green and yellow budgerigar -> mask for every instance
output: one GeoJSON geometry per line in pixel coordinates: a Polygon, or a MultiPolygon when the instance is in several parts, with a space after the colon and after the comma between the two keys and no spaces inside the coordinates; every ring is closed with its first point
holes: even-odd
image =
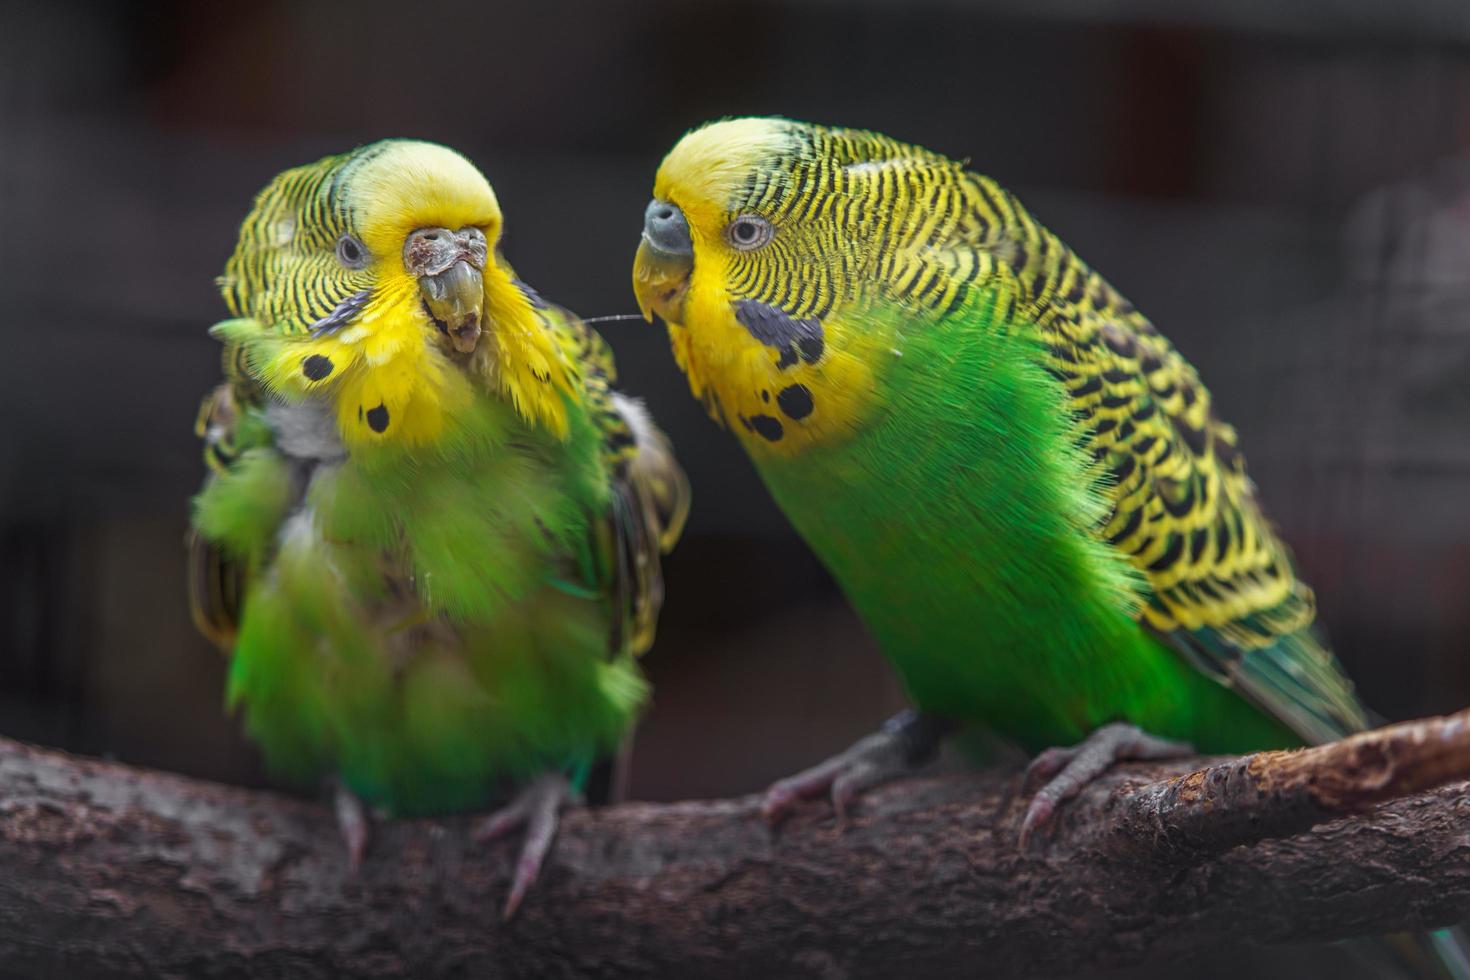
{"type": "MultiPolygon", "coordinates": [[[[1071,742],[1122,720],[1210,753],[1324,741],[1363,728],[1367,720],[1349,682],[1314,629],[1314,601],[1260,507],[1233,429],[1219,419],[1195,371],[1148,320],[995,182],[941,156],[877,134],[774,119],[741,119],[710,124],[683,137],[658,171],[634,274],[641,307],[666,319],[677,361],[709,414],[736,433],[782,508],[833,573],[927,716],[994,728],[1034,750],[1071,742]]],[[[1165,747],[1114,726],[1098,759],[1165,747]]]]}
{"type": "Polygon", "coordinates": [[[633,274],[641,308],[666,320],[676,360],[705,411],[739,438],[780,507],[836,578],[918,706],[840,756],[771,787],[765,809],[775,819],[799,797],[830,793],[839,811],[859,790],[930,755],[940,735],[959,726],[983,726],[1038,751],[1031,774],[1049,780],[1028,805],[1022,837],[1045,825],[1058,805],[1116,760],[1200,751],[1230,753],[1336,739],[1369,724],[1352,686],[1316,629],[1313,596],[1263,512],[1233,429],[1219,418],[1195,370],[1148,320],[998,184],[943,156],[870,132],[770,118],[718,121],[683,136],[658,169],[633,274]]]}
{"type": "Polygon", "coordinates": [[[483,827],[490,837],[527,824],[527,842],[506,909],[513,912],[553,838],[559,804],[579,790],[594,759],[617,751],[648,697],[636,657],[650,645],[663,593],[658,556],[678,538],[687,509],[688,488],[666,442],[637,403],[614,392],[611,354],[591,328],[521,283],[497,251],[503,217],[489,183],[464,157],[435,144],[391,139],[281,173],[257,196],[219,285],[233,318],[216,325],[228,380],[205,401],[198,424],[213,471],[193,504],[192,601],[200,628],[231,652],[227,694],[275,775],[298,784],[339,779],[339,812],[355,859],[367,841],[361,802],[395,816],[467,810],[521,793],[483,827]]]}

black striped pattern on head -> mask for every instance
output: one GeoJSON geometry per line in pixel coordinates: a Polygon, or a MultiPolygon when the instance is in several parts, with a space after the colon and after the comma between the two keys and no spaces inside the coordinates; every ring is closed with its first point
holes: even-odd
{"type": "Polygon", "coordinates": [[[762,159],[729,203],[726,223],[743,214],[756,214],[770,221],[776,232],[767,246],[748,253],[731,251],[729,289],[733,296],[775,306],[798,318],[821,318],[870,287],[880,289],[886,298],[905,305],[948,313],[962,305],[972,286],[1020,255],[1035,263],[1027,268],[1042,295],[1055,287],[1037,274],[1056,267],[1047,261],[1046,234],[1005,191],[989,179],[965,171],[962,164],[873,132],[789,125],[787,150],[762,159]]]}
{"type": "Polygon", "coordinates": [[[336,244],[343,234],[357,235],[348,194],[351,175],[358,167],[382,153],[387,145],[381,143],[280,173],[256,198],[253,208],[241,224],[239,240],[219,284],[225,301],[233,315],[251,317],[286,333],[305,333],[312,324],[329,318],[341,303],[373,286],[372,271],[347,269],[336,257],[336,244]]]}

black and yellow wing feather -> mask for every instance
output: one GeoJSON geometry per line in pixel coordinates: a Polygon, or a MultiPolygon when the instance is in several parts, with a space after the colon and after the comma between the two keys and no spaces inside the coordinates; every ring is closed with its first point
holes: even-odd
{"type": "MultiPolygon", "coordinates": [[[[204,441],[203,456],[211,474],[227,471],[243,452],[269,437],[261,424],[241,424],[245,416],[258,414],[264,403],[264,392],[246,369],[241,348],[227,343],[222,356],[222,366],[226,379],[203,399],[195,424],[195,434],[204,441]]],[[[189,601],[193,623],[206,638],[225,651],[233,647],[248,579],[246,564],[191,528],[186,539],[189,601]]]]}
{"type": "Polygon", "coordinates": [[[540,312],[552,326],[568,357],[579,366],[588,409],[602,437],[604,464],[611,480],[609,509],[595,528],[607,559],[608,583],[614,608],[613,649],[642,654],[652,645],[664,593],[661,559],[677,542],[689,513],[690,491],[686,477],[675,460],[669,443],[637,402],[613,390],[616,374],[612,352],[599,334],[569,311],[547,304],[528,290],[540,312]]]}
{"type": "Polygon", "coordinates": [[[1028,219],[1033,238],[1020,241],[1028,255],[1045,238],[1047,260],[1017,263],[1024,295],[1034,297],[1023,318],[1036,322],[1043,334],[1047,370],[1062,383],[1078,432],[1112,507],[1097,533],[1141,571],[1147,586],[1141,617],[1147,628],[1202,670],[1256,702],[1308,741],[1323,742],[1366,727],[1368,720],[1347,677],[1316,632],[1314,593],[1296,574],[1289,551],[1263,514],[1234,430],[1214,413],[1211,397],[1194,369],[1146,318],[1059,241],[1028,219]]]}
{"type": "Polygon", "coordinates": [[[951,164],[916,170],[912,179],[930,181],[928,220],[935,226],[920,254],[945,274],[909,277],[932,285],[918,301],[943,310],[961,305],[970,282],[998,284],[1010,300],[1009,320],[1036,328],[1045,368],[1061,385],[1082,446],[1109,507],[1096,533],[1135,567],[1145,583],[1140,619],[1146,628],[1208,675],[1242,693],[1311,743],[1327,741],[1367,726],[1368,720],[1347,677],[1316,632],[1314,593],[1297,576],[1288,550],[1263,514],[1234,429],[1215,414],[1210,395],[1193,368],[1147,318],[996,183],[951,164]]]}

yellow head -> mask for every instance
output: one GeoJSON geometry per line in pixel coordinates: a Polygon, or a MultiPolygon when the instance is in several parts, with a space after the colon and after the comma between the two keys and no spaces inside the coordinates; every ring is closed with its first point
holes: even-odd
{"type": "Polygon", "coordinates": [[[529,301],[495,252],[503,222],[498,202],[487,180],[462,156],[444,147],[417,141],[387,140],[281,173],[258,195],[219,285],[232,314],[257,321],[281,338],[266,363],[257,365],[264,383],[286,395],[323,395],[334,399],[342,435],[350,446],[377,443],[413,445],[435,440],[454,411],[472,396],[473,379],[482,378],[514,402],[527,419],[564,432],[565,410],[558,392],[568,390],[569,370],[529,301]]]}
{"type": "Polygon", "coordinates": [[[828,128],[776,118],[723,120],[690,132],[671,150],[658,171],[634,272],[634,286],[646,318],[655,312],[667,321],[675,354],[697,397],[755,453],[789,455],[842,439],[880,409],[877,380],[885,363],[902,356],[903,342],[894,308],[942,310],[959,295],[949,259],[939,254],[962,223],[969,176],[959,163],[871,132],[828,128]]]}

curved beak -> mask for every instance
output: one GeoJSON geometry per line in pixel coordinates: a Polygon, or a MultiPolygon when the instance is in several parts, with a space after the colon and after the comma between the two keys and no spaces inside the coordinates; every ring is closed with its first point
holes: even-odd
{"type": "Polygon", "coordinates": [[[692,242],[686,218],[675,205],[654,198],[646,209],[642,239],[635,258],[633,273],[633,286],[640,309],[645,319],[652,322],[654,312],[667,322],[682,323],[681,311],[694,261],[692,242]]]}
{"type": "Polygon", "coordinates": [[[487,255],[487,245],[483,234],[476,227],[454,232],[441,228],[425,228],[413,232],[406,241],[404,251],[405,266],[417,279],[424,303],[437,328],[447,336],[457,351],[468,354],[474,350],[482,330],[484,299],[483,271],[487,255]]]}

